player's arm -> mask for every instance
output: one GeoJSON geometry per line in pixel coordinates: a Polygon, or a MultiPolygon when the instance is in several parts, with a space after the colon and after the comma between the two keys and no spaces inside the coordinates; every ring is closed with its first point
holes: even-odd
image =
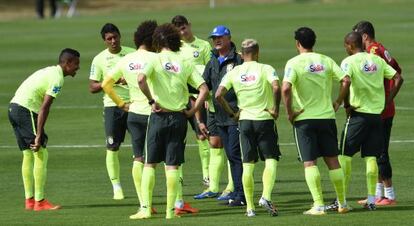
{"type": "Polygon", "coordinates": [[[184,112],[187,118],[188,118],[192,117],[195,113],[199,111],[204,104],[204,102],[207,96],[209,91],[207,86],[204,81],[198,88],[199,94],[197,97],[197,98],[194,105],[192,106],[190,110],[184,110],[184,112]]]}
{"type": "MultiPolygon", "coordinates": [[[[351,83],[351,80],[349,76],[347,75],[341,79],[340,82],[340,86],[338,96],[333,105],[335,112],[338,110],[344,100],[346,100],[349,92],[349,88],[351,83]]],[[[349,105],[349,100],[348,103],[349,105]]]]}
{"type": "Polygon", "coordinates": [[[234,112],[227,101],[224,97],[228,91],[226,88],[226,87],[220,85],[217,90],[215,96],[215,97],[217,101],[228,114],[229,116],[237,121],[238,119],[239,114],[238,112],[234,112]]]}
{"type": "Polygon", "coordinates": [[[277,119],[279,114],[279,110],[281,99],[281,90],[279,85],[279,81],[278,80],[274,80],[273,82],[272,80],[272,88],[273,92],[274,106],[273,112],[271,112],[271,114],[275,120],[277,119]]]}
{"type": "Polygon", "coordinates": [[[102,90],[101,83],[98,81],[90,79],[89,82],[89,91],[92,93],[97,93],[101,91],[102,90]]]}
{"type": "Polygon", "coordinates": [[[44,128],[47,119],[49,114],[50,108],[53,102],[54,99],[55,98],[49,95],[45,95],[43,102],[39,111],[37,119],[37,123],[36,136],[33,144],[30,144],[30,148],[35,152],[39,150],[41,143],[41,137],[43,136],[44,128]]]}
{"type": "Polygon", "coordinates": [[[305,110],[303,108],[301,111],[297,112],[294,111],[292,105],[292,85],[290,82],[284,81],[283,81],[282,90],[282,98],[285,105],[288,118],[289,121],[293,124],[295,118],[305,110]]]}
{"type": "Polygon", "coordinates": [[[107,76],[101,85],[102,90],[111,98],[118,107],[123,109],[124,111],[128,111],[129,109],[129,104],[123,101],[117,94],[113,88],[113,86],[115,83],[115,81],[109,76],[107,76]]]}
{"type": "Polygon", "coordinates": [[[392,79],[394,80],[394,85],[392,89],[390,90],[390,94],[387,99],[386,102],[386,106],[393,100],[398,93],[404,81],[404,80],[401,74],[397,72],[393,77],[392,79]]]}
{"type": "Polygon", "coordinates": [[[148,99],[148,103],[151,105],[153,113],[154,112],[161,112],[162,110],[158,103],[155,101],[152,95],[148,85],[146,76],[144,73],[140,73],[138,76],[138,85],[142,92],[147,98],[148,99]]]}

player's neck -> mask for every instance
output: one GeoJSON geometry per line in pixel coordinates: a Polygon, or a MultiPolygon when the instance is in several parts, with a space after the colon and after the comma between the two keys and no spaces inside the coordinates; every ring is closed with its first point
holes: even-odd
{"type": "Polygon", "coordinates": [[[183,41],[187,43],[192,43],[195,39],[196,38],[192,35],[191,34],[188,38],[184,38],[183,41]]]}
{"type": "Polygon", "coordinates": [[[299,48],[298,50],[300,54],[304,53],[308,53],[313,52],[313,49],[311,49],[299,48]]]}
{"type": "Polygon", "coordinates": [[[115,49],[109,48],[108,47],[108,51],[112,54],[118,54],[121,50],[122,49],[120,45],[119,47],[113,48],[115,49]]]}

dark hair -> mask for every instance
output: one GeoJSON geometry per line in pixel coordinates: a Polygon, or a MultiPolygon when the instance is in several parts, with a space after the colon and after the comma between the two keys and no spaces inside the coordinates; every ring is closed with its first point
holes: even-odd
{"type": "Polygon", "coordinates": [[[361,21],[354,25],[352,29],[352,30],[361,34],[361,35],[366,34],[370,37],[370,38],[375,39],[375,31],[373,25],[373,24],[368,21],[361,21]]]}
{"type": "Polygon", "coordinates": [[[139,48],[139,46],[144,45],[149,49],[152,49],[152,40],[153,42],[152,36],[157,26],[157,22],[154,20],[148,20],[143,22],[137,27],[137,28],[134,34],[134,41],[136,48],[139,48]]]}
{"type": "Polygon", "coordinates": [[[176,15],[171,21],[171,22],[174,26],[179,27],[184,25],[188,25],[189,23],[186,17],[185,17],[181,15],[176,15]]]}
{"type": "Polygon", "coordinates": [[[295,40],[299,41],[299,42],[304,48],[308,49],[312,49],[316,41],[316,35],[314,31],[310,28],[306,27],[301,27],[295,31],[295,40]]]}
{"type": "Polygon", "coordinates": [[[362,36],[359,32],[356,32],[355,31],[348,33],[345,37],[345,43],[351,45],[356,48],[363,49],[362,36]]]}
{"type": "Polygon", "coordinates": [[[59,63],[63,63],[67,61],[70,61],[75,57],[79,58],[80,57],[80,53],[77,50],[69,48],[66,48],[62,50],[59,56],[59,63]]]}
{"type": "Polygon", "coordinates": [[[102,40],[103,39],[105,39],[105,34],[108,33],[116,33],[120,35],[121,35],[121,34],[117,26],[111,23],[106,23],[102,28],[100,33],[101,33],[102,40]]]}
{"type": "Polygon", "coordinates": [[[155,29],[152,39],[153,37],[153,46],[158,53],[162,48],[168,48],[175,52],[178,52],[181,46],[181,40],[180,35],[178,30],[173,24],[169,23],[165,23],[165,24],[159,26],[155,29]]]}

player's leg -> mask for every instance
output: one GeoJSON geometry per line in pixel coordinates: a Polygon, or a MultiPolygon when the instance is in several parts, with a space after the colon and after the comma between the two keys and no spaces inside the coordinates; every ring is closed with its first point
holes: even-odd
{"type": "Polygon", "coordinates": [[[276,208],[272,202],[272,191],[274,187],[276,179],[277,165],[278,160],[281,154],[279,149],[278,140],[278,135],[276,125],[274,120],[267,120],[263,121],[255,121],[255,133],[259,139],[257,140],[259,147],[259,155],[261,159],[265,161],[265,166],[262,177],[263,186],[263,190],[262,195],[259,201],[259,205],[265,208],[269,212],[271,216],[277,216],[278,212],[276,208]]]}
{"type": "Polygon", "coordinates": [[[22,164],[21,169],[24,188],[25,196],[25,210],[32,210],[34,206],[34,192],[33,171],[34,159],[33,152],[30,148],[30,143],[35,137],[33,128],[34,128],[32,121],[33,120],[29,110],[23,108],[15,104],[10,104],[8,114],[9,120],[13,128],[17,141],[19,148],[22,152],[22,164]]]}
{"type": "Polygon", "coordinates": [[[106,154],[106,164],[108,175],[112,184],[114,194],[113,199],[118,200],[124,199],[124,196],[121,184],[120,177],[120,165],[119,161],[118,152],[120,146],[123,141],[125,135],[126,127],[127,113],[117,107],[104,107],[104,115],[106,138],[107,151],[106,154]]]}
{"type": "Polygon", "coordinates": [[[377,184],[376,194],[377,200],[376,204],[380,206],[387,205],[395,205],[396,201],[395,194],[392,182],[392,169],[390,160],[389,155],[389,144],[391,132],[392,127],[393,117],[391,117],[383,120],[384,144],[384,151],[377,160],[377,162],[379,169],[379,177],[380,181],[377,184]],[[383,190],[385,199],[382,199],[382,194],[383,190]],[[377,199],[379,195],[381,199],[377,199]]]}

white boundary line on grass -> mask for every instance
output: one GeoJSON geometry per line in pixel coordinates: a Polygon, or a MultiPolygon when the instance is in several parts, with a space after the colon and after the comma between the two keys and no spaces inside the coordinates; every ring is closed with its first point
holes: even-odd
{"type": "MultiPolygon", "coordinates": [[[[93,144],[89,145],[85,144],[84,145],[80,144],[82,145],[48,145],[49,148],[102,148],[106,147],[105,145],[101,145],[93,144]]],[[[390,143],[414,143],[414,140],[391,140],[390,143]]],[[[6,145],[0,145],[0,149],[15,148],[18,146],[6,145]]],[[[279,143],[280,146],[291,146],[295,145],[295,143],[279,143]]],[[[190,147],[197,147],[198,145],[199,144],[188,144],[185,146],[190,147]]],[[[122,147],[132,147],[132,145],[128,144],[124,144],[126,145],[122,145],[122,147]]]]}

